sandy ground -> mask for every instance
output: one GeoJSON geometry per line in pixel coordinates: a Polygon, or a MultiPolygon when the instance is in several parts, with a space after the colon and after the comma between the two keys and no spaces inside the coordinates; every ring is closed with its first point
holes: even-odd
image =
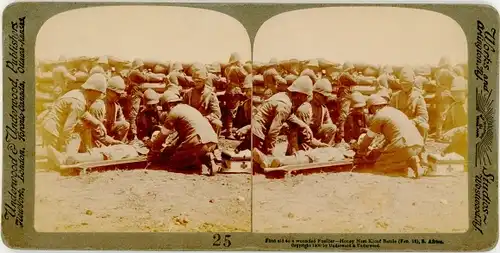
{"type": "Polygon", "coordinates": [[[176,173],[154,170],[131,170],[96,172],[78,176],[62,176],[55,172],[38,170],[36,177],[35,230],[49,232],[75,231],[84,232],[140,232],[171,231],[175,232],[202,231],[251,231],[251,176],[243,174],[221,174],[211,177],[201,175],[176,173]]]}
{"type": "MultiPolygon", "coordinates": [[[[468,206],[467,173],[462,173],[446,177],[426,177],[419,179],[413,179],[361,173],[340,172],[342,173],[324,173],[292,176],[281,179],[268,179],[261,175],[253,176],[253,232],[302,233],[423,233],[446,232],[465,232],[468,228],[468,206]]],[[[445,145],[432,143],[426,146],[430,152],[442,149],[445,145]]]]}

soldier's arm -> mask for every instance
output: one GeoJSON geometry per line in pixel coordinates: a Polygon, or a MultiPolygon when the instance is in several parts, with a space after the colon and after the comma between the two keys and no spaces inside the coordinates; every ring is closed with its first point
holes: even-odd
{"type": "Polygon", "coordinates": [[[288,119],[289,122],[294,124],[300,127],[301,128],[309,128],[309,125],[304,121],[307,121],[309,117],[303,113],[297,113],[301,116],[299,116],[295,114],[290,115],[290,116],[288,119]]]}
{"type": "Polygon", "coordinates": [[[418,123],[427,123],[429,119],[427,108],[424,98],[421,96],[419,96],[418,100],[417,98],[416,111],[416,116],[413,120],[418,123]]]}
{"type": "Polygon", "coordinates": [[[329,124],[333,125],[333,120],[331,118],[328,108],[326,108],[323,110],[324,118],[324,124],[329,124]]]}
{"type": "Polygon", "coordinates": [[[366,151],[377,134],[381,133],[383,122],[380,118],[373,118],[371,122],[370,126],[367,132],[360,145],[360,146],[359,150],[362,152],[366,151]]]}
{"type": "Polygon", "coordinates": [[[289,116],[289,113],[284,106],[278,106],[277,110],[276,108],[276,113],[269,128],[268,133],[266,137],[266,143],[270,144],[275,142],[280,132],[284,122],[286,121],[289,116]]]}
{"type": "Polygon", "coordinates": [[[210,114],[210,118],[211,117],[215,119],[221,119],[222,115],[218,99],[215,93],[213,93],[210,95],[211,97],[209,101],[210,114]]]}
{"type": "Polygon", "coordinates": [[[120,105],[117,105],[117,121],[119,122],[126,121],[122,108],[120,105]]]}
{"type": "Polygon", "coordinates": [[[77,123],[80,118],[80,116],[85,109],[85,105],[79,102],[75,102],[71,104],[71,106],[70,111],[63,126],[62,132],[61,133],[61,137],[63,140],[67,140],[71,134],[72,134],[77,123]]]}

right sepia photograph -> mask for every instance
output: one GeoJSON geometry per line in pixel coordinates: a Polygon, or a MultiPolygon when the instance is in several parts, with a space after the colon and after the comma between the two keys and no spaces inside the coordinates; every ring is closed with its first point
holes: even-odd
{"type": "Polygon", "coordinates": [[[468,231],[468,117],[467,110],[468,76],[466,35],[452,18],[436,12],[407,8],[385,7],[327,7],[286,12],[270,18],[261,26],[255,38],[253,50],[253,92],[251,133],[253,169],[252,222],[253,232],[272,233],[462,233],[468,231]]]}

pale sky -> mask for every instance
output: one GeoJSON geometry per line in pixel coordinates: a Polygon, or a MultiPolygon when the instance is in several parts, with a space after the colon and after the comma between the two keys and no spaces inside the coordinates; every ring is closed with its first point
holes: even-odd
{"type": "Polygon", "coordinates": [[[467,43],[465,35],[459,25],[452,19],[442,14],[430,11],[390,7],[328,7],[294,11],[277,15],[265,22],[258,31],[254,44],[253,60],[267,62],[274,56],[279,60],[294,58],[302,60],[313,58],[324,58],[331,61],[341,63],[345,61],[362,62],[373,64],[437,64],[443,55],[450,57],[452,63],[467,63],[467,43]]]}
{"type": "Polygon", "coordinates": [[[238,52],[244,61],[251,59],[251,51],[250,40],[245,28],[235,19],[224,14],[208,10],[181,7],[157,6],[113,6],[111,7],[96,7],[73,10],[59,14],[47,20],[38,33],[35,50],[36,58],[46,60],[57,60],[61,54],[67,57],[82,56],[93,56],[110,55],[131,61],[136,57],[155,60],[211,63],[215,61],[227,62],[232,52],[238,52]]]}

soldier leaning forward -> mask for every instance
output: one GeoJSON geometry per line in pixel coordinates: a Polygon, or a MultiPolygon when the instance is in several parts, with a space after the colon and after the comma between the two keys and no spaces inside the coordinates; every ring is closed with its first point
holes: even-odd
{"type": "Polygon", "coordinates": [[[81,89],[69,91],[55,101],[53,106],[49,110],[42,123],[42,135],[44,146],[51,146],[61,152],[76,153],[80,145],[80,137],[79,133],[75,128],[80,120],[86,121],[104,133],[106,133],[104,125],[87,111],[90,106],[101,96],[106,92],[107,81],[103,74],[97,74],[92,76],[82,85],[81,89]]]}
{"type": "Polygon", "coordinates": [[[132,139],[137,139],[137,118],[140,108],[143,97],[143,93],[140,89],[140,84],[149,82],[149,78],[144,72],[144,65],[143,61],[139,59],[135,59],[132,64],[132,68],[129,72],[126,79],[127,88],[126,91],[129,96],[125,98],[121,99],[120,103],[124,109],[124,113],[126,118],[130,124],[130,128],[129,137],[132,139]]]}
{"type": "Polygon", "coordinates": [[[94,102],[88,112],[104,124],[107,134],[103,135],[91,127],[83,125],[84,129],[81,134],[82,138],[82,143],[83,145],[80,150],[84,153],[93,148],[105,145],[111,145],[122,144],[125,142],[130,125],[126,120],[123,114],[123,110],[118,102],[121,96],[125,94],[125,82],[120,76],[114,76],[109,80],[105,99],[94,102]]]}
{"type": "Polygon", "coordinates": [[[333,97],[332,91],[332,87],[328,79],[320,79],[313,85],[313,98],[311,102],[305,102],[298,108],[296,113],[297,117],[305,123],[309,125],[313,135],[309,135],[306,129],[299,130],[299,129],[293,127],[289,134],[289,144],[287,154],[291,155],[300,150],[306,150],[310,148],[325,147],[333,146],[337,128],[332,121],[328,109],[325,105],[327,101],[333,97]]]}
{"type": "Polygon", "coordinates": [[[308,77],[303,76],[298,78],[289,88],[287,92],[281,92],[274,95],[263,103],[257,110],[256,114],[252,119],[251,132],[253,136],[252,139],[252,147],[260,150],[266,154],[271,154],[274,148],[277,139],[283,125],[287,120],[292,123],[306,129],[308,133],[312,135],[310,128],[308,125],[296,117],[293,113],[298,107],[308,100],[308,98],[312,96],[312,80],[308,77]]]}
{"type": "Polygon", "coordinates": [[[166,113],[162,119],[162,125],[161,130],[153,134],[150,144],[151,148],[148,158],[151,162],[157,162],[161,164],[167,161],[170,169],[177,170],[195,166],[200,169],[204,165],[213,171],[217,170],[214,160],[215,158],[213,151],[217,148],[218,138],[207,119],[198,111],[194,108],[188,105],[182,103],[182,98],[172,92],[164,92],[162,100],[166,109],[166,113]]]}

